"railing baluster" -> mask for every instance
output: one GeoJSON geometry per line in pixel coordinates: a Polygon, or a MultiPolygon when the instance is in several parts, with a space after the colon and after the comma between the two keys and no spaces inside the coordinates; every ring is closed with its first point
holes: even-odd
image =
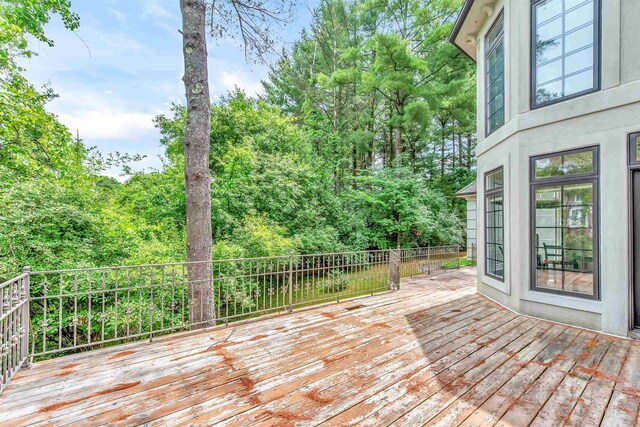
{"type": "MultiPolygon", "coordinates": [[[[202,301],[193,305],[188,302],[189,282],[187,263],[164,264],[35,272],[23,278],[33,277],[34,291],[31,308],[35,321],[34,335],[28,337],[28,314],[11,314],[21,302],[26,285],[22,282],[4,286],[0,293],[0,337],[3,341],[1,367],[3,382],[17,360],[27,356],[36,357],[58,353],[65,353],[160,335],[190,328],[189,310],[199,310],[204,315],[204,305],[202,301]],[[93,314],[100,315],[99,331],[93,314]]],[[[412,248],[263,257],[209,261],[216,319],[225,324],[277,311],[292,311],[295,307],[350,298],[398,288],[403,279],[461,266],[459,246],[412,248]]]]}

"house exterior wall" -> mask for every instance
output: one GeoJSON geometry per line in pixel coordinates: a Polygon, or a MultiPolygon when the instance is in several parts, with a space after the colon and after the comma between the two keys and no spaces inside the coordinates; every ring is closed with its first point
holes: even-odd
{"type": "MultiPolygon", "coordinates": [[[[627,134],[640,131],[640,33],[637,29],[637,18],[640,14],[640,3],[636,0],[605,0],[601,2],[601,91],[532,110],[530,106],[530,1],[500,0],[495,3],[495,11],[485,22],[477,36],[478,92],[478,212],[484,212],[484,174],[500,166],[504,167],[505,181],[504,193],[505,237],[505,277],[502,283],[485,275],[483,262],[478,262],[478,288],[481,293],[518,312],[619,335],[627,335],[630,323],[630,301],[629,172],[627,166],[627,134]],[[531,291],[531,270],[530,157],[593,145],[599,146],[600,156],[600,299],[596,300],[531,291]],[[505,19],[505,125],[485,138],[484,55],[483,37],[503,8],[505,19]]],[[[484,259],[484,232],[477,232],[478,259],[484,259]]],[[[484,230],[484,215],[478,214],[478,230],[484,230]]]]}

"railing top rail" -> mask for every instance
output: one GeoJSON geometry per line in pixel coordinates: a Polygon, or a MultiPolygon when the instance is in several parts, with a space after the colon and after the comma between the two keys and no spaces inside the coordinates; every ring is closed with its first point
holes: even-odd
{"type": "Polygon", "coordinates": [[[6,281],[0,284],[0,288],[3,288],[8,286],[28,276],[30,274],[28,273],[23,273],[6,281]]]}
{"type": "MultiPolygon", "coordinates": [[[[48,270],[30,272],[24,274],[39,275],[77,273],[100,271],[121,270],[131,270],[143,268],[174,267],[208,263],[217,264],[230,262],[249,261],[257,261],[287,259],[294,257],[331,256],[364,253],[369,254],[386,252],[396,250],[402,251],[407,250],[433,249],[456,248],[460,245],[441,245],[439,246],[411,247],[407,248],[393,248],[387,249],[365,250],[326,253],[298,254],[285,255],[262,257],[236,258],[222,259],[207,261],[198,261],[150,264],[130,265],[103,267],[95,267],[70,269],[48,270]]],[[[15,280],[16,278],[10,280],[15,280]]]]}

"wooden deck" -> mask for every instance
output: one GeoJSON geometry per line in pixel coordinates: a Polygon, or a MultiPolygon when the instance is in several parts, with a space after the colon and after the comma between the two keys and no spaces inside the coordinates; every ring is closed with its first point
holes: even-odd
{"type": "Polygon", "coordinates": [[[475,293],[475,271],[462,270],[405,281],[400,291],[327,306],[250,324],[190,335],[173,335],[158,341],[130,344],[39,363],[18,373],[6,391],[0,395],[0,424],[13,426],[36,424],[59,425],[226,425],[232,426],[253,425],[277,426],[300,425],[459,425],[614,426],[637,425],[640,402],[640,343],[513,314],[475,293]]]}

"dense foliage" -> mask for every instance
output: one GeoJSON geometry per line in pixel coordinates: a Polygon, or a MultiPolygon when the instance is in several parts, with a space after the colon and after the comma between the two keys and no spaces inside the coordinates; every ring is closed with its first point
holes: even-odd
{"type": "MultiPolygon", "coordinates": [[[[304,253],[456,243],[463,242],[462,206],[452,195],[474,177],[474,77],[472,64],[446,42],[460,0],[374,0],[364,1],[324,0],[315,12],[311,29],[302,33],[298,42],[273,66],[262,99],[252,99],[237,89],[211,108],[212,220],[215,258],[304,253]]],[[[25,79],[15,59],[30,55],[27,40],[32,37],[52,44],[42,29],[53,14],[59,14],[70,31],[78,27],[79,18],[70,11],[68,1],[12,0],[0,4],[0,204],[0,280],[16,274],[24,264],[40,269],[177,261],[184,260],[185,213],[183,137],[186,109],[176,104],[170,114],[156,118],[166,152],[162,170],[131,173],[124,184],[100,174],[115,164],[126,167],[136,156],[102,155],[87,147],[46,111],[46,103],[55,95],[49,87],[37,89],[25,79]]]]}

